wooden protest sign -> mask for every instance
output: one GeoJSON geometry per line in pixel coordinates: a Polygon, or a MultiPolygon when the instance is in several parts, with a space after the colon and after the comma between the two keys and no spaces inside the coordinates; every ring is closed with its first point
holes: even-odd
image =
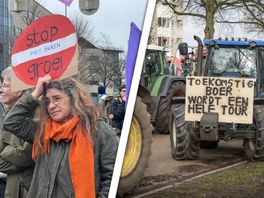
{"type": "Polygon", "coordinates": [[[72,23],[67,17],[60,15],[50,15],[43,17],[36,20],[27,27],[18,37],[13,47],[11,59],[12,60],[11,89],[13,91],[23,90],[35,86],[39,77],[42,77],[48,74],[54,79],[63,79],[75,75],[78,71],[78,49],[76,31],[72,23]]]}
{"type": "Polygon", "coordinates": [[[194,76],[186,78],[186,87],[185,110],[185,120],[190,121],[200,121],[204,113],[209,112],[217,112],[219,116],[219,122],[236,123],[242,123],[249,124],[253,122],[253,113],[254,91],[254,85],[255,79],[243,78],[235,78],[201,77],[194,76]]]}

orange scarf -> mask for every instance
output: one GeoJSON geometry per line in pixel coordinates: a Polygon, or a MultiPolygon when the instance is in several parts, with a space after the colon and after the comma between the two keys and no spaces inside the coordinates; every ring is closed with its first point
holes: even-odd
{"type": "MultiPolygon", "coordinates": [[[[93,146],[85,128],[81,127],[78,121],[78,118],[74,117],[72,119],[62,125],[53,121],[50,119],[47,120],[45,124],[44,145],[42,152],[42,154],[47,151],[49,155],[51,150],[50,143],[51,139],[57,142],[63,140],[67,142],[71,141],[69,153],[69,160],[71,176],[76,198],[95,198],[95,190],[94,167],[94,159],[93,146]]],[[[37,149],[37,142],[34,142],[33,152],[32,153],[33,157],[36,157],[37,149]]]]}

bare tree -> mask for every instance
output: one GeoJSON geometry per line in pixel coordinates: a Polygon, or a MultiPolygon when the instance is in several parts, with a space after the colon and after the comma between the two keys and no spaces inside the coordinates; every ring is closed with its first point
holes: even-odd
{"type": "MultiPolygon", "coordinates": [[[[88,84],[94,84],[88,81],[95,81],[97,80],[92,77],[94,77],[94,73],[95,72],[91,71],[91,66],[96,65],[96,59],[90,58],[91,56],[92,58],[92,49],[85,49],[79,48],[80,50],[78,66],[79,71],[80,75],[80,80],[85,83],[88,84]]],[[[96,84],[98,83],[97,81],[96,84]]]]}
{"type": "Polygon", "coordinates": [[[100,40],[102,51],[103,52],[98,63],[97,72],[100,76],[101,81],[105,87],[106,87],[113,82],[115,82],[116,78],[120,78],[121,74],[120,76],[121,71],[118,69],[120,69],[119,60],[119,51],[121,50],[118,50],[112,47],[112,43],[108,35],[101,33],[101,38],[100,40]]]}
{"type": "Polygon", "coordinates": [[[224,16],[222,14],[220,19],[216,19],[216,23],[224,24],[228,24],[230,26],[237,24],[243,25],[243,28],[249,32],[250,33],[254,32],[257,33],[264,33],[264,14],[263,16],[264,10],[264,0],[237,0],[236,4],[234,4],[233,8],[228,9],[228,13],[227,11],[224,16]]]}
{"type": "Polygon", "coordinates": [[[107,54],[105,51],[98,49],[87,49],[84,54],[86,54],[85,58],[80,61],[79,64],[80,65],[79,69],[81,76],[81,80],[89,84],[97,84],[100,82],[106,87],[110,84],[113,75],[113,71],[111,70],[112,66],[109,59],[107,54]],[[107,65],[109,66],[107,68],[106,64],[107,65]]]}
{"type": "Polygon", "coordinates": [[[107,49],[111,49],[114,47],[112,47],[113,45],[109,36],[110,35],[108,35],[104,33],[100,33],[100,40],[98,44],[98,46],[102,47],[101,48],[107,49]]]}
{"type": "Polygon", "coordinates": [[[39,3],[34,0],[28,0],[27,3],[27,10],[18,12],[11,12],[11,13],[13,20],[13,27],[12,35],[10,35],[10,40],[9,38],[10,44],[11,48],[12,47],[17,36],[31,23],[38,18],[51,14],[48,10],[43,7],[41,4],[45,4],[46,0],[39,1],[39,3]]]}
{"type": "Polygon", "coordinates": [[[81,37],[93,43],[94,45],[97,42],[94,37],[94,29],[95,29],[93,25],[86,17],[82,17],[80,13],[76,13],[75,15],[70,17],[70,19],[72,22],[76,30],[77,36],[78,38],[82,38],[81,37]]]}
{"type": "Polygon", "coordinates": [[[151,26],[149,35],[148,40],[148,44],[156,44],[157,40],[157,34],[158,22],[158,18],[156,16],[156,10],[158,9],[155,9],[154,16],[153,15],[151,26]]]}
{"type": "Polygon", "coordinates": [[[78,67],[80,75],[80,80],[87,84],[97,84],[98,80],[95,74],[95,68],[97,64],[99,57],[98,51],[95,45],[97,42],[95,38],[94,37],[94,28],[91,22],[85,17],[85,18],[81,16],[82,15],[78,13],[70,17],[70,19],[74,26],[75,27],[79,45],[79,58],[78,67]]]}
{"type": "Polygon", "coordinates": [[[105,88],[111,83],[113,78],[114,72],[113,67],[114,69],[114,62],[109,55],[107,51],[108,50],[103,50],[102,56],[101,56],[99,61],[98,64],[97,70],[97,74],[99,74],[100,78],[100,80],[103,84],[105,88]]]}
{"type": "Polygon", "coordinates": [[[200,20],[205,24],[204,30],[205,36],[205,38],[212,38],[214,37],[215,29],[215,22],[224,22],[222,21],[228,22],[226,19],[227,14],[230,13],[234,12],[236,10],[240,9],[244,6],[242,2],[239,0],[202,0],[198,1],[194,0],[160,0],[160,2],[164,4],[169,6],[173,11],[176,15],[190,16],[200,20]],[[181,12],[179,8],[183,6],[182,10],[181,12]]]}
{"type": "Polygon", "coordinates": [[[18,14],[23,24],[24,28],[33,22],[37,18],[50,14],[52,14],[49,11],[42,6],[43,5],[45,4],[46,0],[40,0],[37,2],[34,0],[28,0],[27,3],[28,4],[27,7],[28,9],[19,13],[18,14]]]}
{"type": "Polygon", "coordinates": [[[124,66],[123,62],[119,62],[119,57],[118,55],[121,50],[118,50],[112,47],[113,45],[109,36],[103,33],[101,33],[99,38],[95,39],[94,34],[94,28],[92,24],[85,18],[81,17],[82,16],[77,14],[70,19],[74,25],[76,30],[80,48],[79,70],[82,81],[89,84],[97,84],[100,82],[106,87],[113,83],[120,82],[120,80],[124,75],[124,66]]]}
{"type": "Polygon", "coordinates": [[[79,69],[81,76],[81,80],[85,82],[85,83],[94,84],[98,84],[100,81],[106,89],[111,83],[112,83],[114,78],[117,82],[119,76],[117,72],[119,72],[118,68],[119,66],[113,58],[112,55],[111,50],[107,49],[100,49],[96,48],[98,49],[89,49],[85,50],[85,51],[82,57],[83,57],[79,63],[79,69]]]}
{"type": "Polygon", "coordinates": [[[117,64],[115,68],[113,68],[115,71],[115,76],[113,77],[114,79],[113,78],[113,83],[116,87],[120,87],[125,79],[126,79],[125,73],[126,65],[126,56],[125,58],[124,53],[122,53],[120,58],[119,60],[119,64],[117,64]]]}
{"type": "Polygon", "coordinates": [[[252,32],[252,30],[259,33],[264,33],[264,1],[262,0],[241,0],[243,5],[243,6],[241,9],[241,11],[244,17],[242,21],[233,21],[235,24],[235,22],[244,23],[246,28],[249,32],[252,32]]]}
{"type": "Polygon", "coordinates": [[[101,34],[100,47],[96,47],[86,40],[83,40],[82,43],[86,42],[90,43],[88,47],[82,48],[80,56],[79,65],[79,69],[81,76],[81,80],[87,83],[94,84],[98,84],[100,81],[105,87],[105,88],[114,83],[116,85],[120,78],[122,78],[120,73],[124,75],[123,73],[124,69],[124,64],[122,65],[119,60],[119,53],[122,51],[112,47],[112,44],[109,37],[105,34],[101,34]]]}

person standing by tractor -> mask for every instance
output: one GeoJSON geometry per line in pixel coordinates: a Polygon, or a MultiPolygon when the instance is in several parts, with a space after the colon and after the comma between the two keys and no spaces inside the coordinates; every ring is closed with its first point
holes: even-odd
{"type": "Polygon", "coordinates": [[[126,85],[124,84],[119,87],[119,94],[118,98],[113,100],[112,102],[111,111],[109,117],[112,121],[112,127],[118,130],[117,135],[120,136],[123,124],[125,113],[126,95],[126,85]]]}
{"type": "MultiPolygon", "coordinates": [[[[2,125],[6,112],[1,104],[1,121],[0,126],[1,130],[0,135],[0,172],[7,174],[6,186],[5,193],[5,198],[17,198],[24,197],[24,193],[27,193],[28,189],[29,189],[34,169],[34,162],[32,159],[32,145],[17,137],[8,131],[3,129],[2,125]]],[[[11,72],[10,68],[8,68],[2,72],[3,84],[0,90],[1,94],[2,103],[8,107],[5,108],[7,112],[8,112],[22,95],[23,95],[23,91],[11,92],[10,86],[11,84],[11,72]]]]}

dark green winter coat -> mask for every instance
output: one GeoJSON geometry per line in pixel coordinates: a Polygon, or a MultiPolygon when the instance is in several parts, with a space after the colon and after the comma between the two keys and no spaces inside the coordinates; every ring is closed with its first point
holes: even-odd
{"type": "Polygon", "coordinates": [[[0,164],[0,172],[7,174],[6,187],[5,194],[5,198],[19,198],[19,186],[22,179],[24,185],[28,190],[31,182],[34,167],[34,163],[32,159],[32,145],[17,137],[11,133],[2,129],[2,124],[5,114],[4,109],[0,108],[1,113],[0,124],[0,164]]]}
{"type": "MultiPolygon", "coordinates": [[[[70,144],[63,141],[57,142],[51,140],[51,152],[49,155],[46,153],[40,156],[37,160],[29,193],[29,198],[38,198],[43,197],[47,198],[70,197],[75,197],[72,183],[70,178],[69,159],[69,152],[70,144]]],[[[109,189],[114,166],[116,153],[118,145],[117,139],[113,134],[112,128],[109,125],[102,121],[98,121],[97,124],[98,131],[97,132],[97,140],[94,149],[94,163],[95,173],[96,195],[98,197],[107,197],[109,189]]],[[[3,125],[5,129],[11,131],[19,137],[29,142],[33,142],[36,126],[35,122],[31,119],[31,115],[39,105],[39,102],[32,97],[28,92],[22,97],[19,100],[6,116],[3,125]]]]}

